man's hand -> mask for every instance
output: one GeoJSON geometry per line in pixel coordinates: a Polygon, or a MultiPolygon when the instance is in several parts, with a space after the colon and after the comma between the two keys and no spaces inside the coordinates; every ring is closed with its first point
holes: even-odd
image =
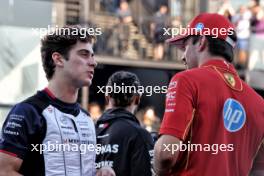
{"type": "Polygon", "coordinates": [[[180,140],[177,138],[173,136],[169,135],[162,135],[158,140],[155,145],[154,150],[154,161],[153,168],[156,175],[161,176],[169,174],[171,171],[172,167],[174,167],[178,157],[179,151],[172,151],[173,148],[169,147],[168,151],[166,147],[166,146],[177,145],[181,144],[180,143],[180,140]]]}
{"type": "Polygon", "coordinates": [[[115,172],[114,171],[111,167],[103,167],[101,168],[97,171],[96,176],[116,176],[115,172]]]}
{"type": "Polygon", "coordinates": [[[0,176],[23,176],[18,173],[18,171],[19,169],[22,164],[23,160],[20,159],[16,157],[14,157],[10,155],[0,152],[0,176]]]}

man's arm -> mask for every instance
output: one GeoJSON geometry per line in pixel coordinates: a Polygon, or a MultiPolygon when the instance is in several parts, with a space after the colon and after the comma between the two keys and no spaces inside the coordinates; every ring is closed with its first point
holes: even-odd
{"type": "Polygon", "coordinates": [[[180,140],[177,138],[173,136],[169,135],[162,135],[158,140],[155,145],[154,150],[154,163],[153,168],[155,173],[159,176],[165,175],[170,173],[172,168],[173,168],[176,163],[179,153],[180,152],[176,150],[180,144],[180,140]]]}
{"type": "Polygon", "coordinates": [[[196,87],[193,81],[189,79],[189,76],[184,73],[177,73],[172,79],[169,85],[167,94],[166,95],[166,107],[161,126],[159,133],[161,136],[158,140],[154,148],[154,171],[159,175],[164,175],[170,173],[175,166],[177,160],[179,156],[179,151],[178,151],[181,141],[185,141],[189,133],[190,128],[195,116],[196,99],[197,95],[196,87]]]}
{"type": "Polygon", "coordinates": [[[23,160],[26,156],[28,151],[28,146],[30,145],[30,141],[29,136],[34,134],[37,130],[41,129],[41,123],[35,112],[35,109],[30,105],[26,103],[21,103],[14,106],[8,115],[3,125],[0,140],[0,176],[15,176],[20,175],[18,172],[22,164],[23,160]]]}
{"type": "Polygon", "coordinates": [[[19,171],[21,165],[22,165],[23,160],[22,160],[19,158],[12,156],[11,155],[0,152],[0,176],[23,176],[17,172],[19,171]]]}

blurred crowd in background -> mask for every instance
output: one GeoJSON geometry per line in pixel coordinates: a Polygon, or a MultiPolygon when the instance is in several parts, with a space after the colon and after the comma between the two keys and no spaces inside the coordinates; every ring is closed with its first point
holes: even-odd
{"type": "MultiPolygon", "coordinates": [[[[179,12],[169,11],[169,9],[175,9],[180,11],[181,7],[179,1],[175,1],[161,0],[157,1],[151,15],[142,17],[139,23],[133,19],[134,14],[130,9],[129,1],[123,0],[100,0],[100,11],[107,13],[108,17],[112,17],[112,26],[108,28],[104,28],[105,30],[104,35],[99,37],[96,47],[98,53],[103,54],[118,56],[129,59],[138,59],[165,60],[180,61],[179,54],[174,55],[171,53],[175,52],[173,48],[165,44],[165,40],[172,36],[164,35],[164,28],[176,28],[182,26],[185,28],[187,21],[183,21],[183,17],[179,15],[179,12]],[[177,8],[172,8],[173,5],[177,8]]],[[[250,37],[253,33],[258,39],[264,39],[264,17],[263,8],[258,0],[251,0],[244,4],[241,5],[235,9],[230,2],[225,0],[216,12],[225,16],[233,23],[236,29],[238,40],[236,47],[236,56],[235,63],[238,69],[246,69],[248,63],[250,44],[250,37]]]]}
{"type": "Polygon", "coordinates": [[[236,54],[236,59],[235,63],[236,63],[238,69],[245,69],[248,63],[249,55],[249,45],[250,45],[249,41],[251,34],[255,34],[257,38],[264,40],[264,14],[263,7],[261,7],[259,1],[248,1],[250,2],[246,5],[241,5],[238,9],[234,9],[230,4],[231,3],[224,3],[221,8],[220,6],[219,13],[225,16],[233,23],[236,28],[237,37],[238,37],[236,48],[237,49],[236,54]]]}

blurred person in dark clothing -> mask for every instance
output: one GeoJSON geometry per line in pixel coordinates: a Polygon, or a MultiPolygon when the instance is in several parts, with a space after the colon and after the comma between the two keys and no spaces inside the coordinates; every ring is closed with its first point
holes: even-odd
{"type": "Polygon", "coordinates": [[[115,13],[120,3],[120,0],[100,0],[100,4],[102,8],[108,12],[113,13],[115,13]]]}
{"type": "Polygon", "coordinates": [[[124,1],[121,1],[120,5],[116,12],[117,17],[119,18],[122,23],[127,23],[132,22],[132,16],[131,11],[129,7],[129,5],[127,1],[123,0],[124,1]]]}
{"type": "Polygon", "coordinates": [[[145,129],[141,127],[139,122],[135,116],[134,113],[140,102],[141,95],[138,92],[138,88],[140,84],[138,77],[134,74],[129,72],[121,71],[113,74],[109,79],[107,85],[106,101],[108,105],[108,109],[104,113],[98,120],[96,125],[97,143],[102,145],[98,151],[97,150],[96,167],[99,168],[106,166],[113,168],[117,176],[151,176],[151,162],[153,154],[153,140],[150,134],[145,129]],[[119,87],[119,91],[114,89],[115,85],[119,87]],[[112,91],[109,90],[113,87],[112,91]]]}
{"type": "Polygon", "coordinates": [[[168,14],[167,16],[168,11],[168,7],[165,5],[161,5],[158,12],[157,11],[154,17],[153,22],[152,24],[151,22],[151,34],[155,44],[154,49],[154,60],[159,60],[163,59],[164,53],[164,44],[166,39],[167,39],[165,34],[164,36],[164,28],[166,28],[169,26],[168,23],[168,14]]]}
{"type": "Polygon", "coordinates": [[[123,0],[124,1],[121,1],[120,5],[116,12],[116,16],[117,16],[120,22],[116,27],[118,38],[118,47],[120,51],[119,55],[120,54],[126,51],[128,47],[129,36],[130,32],[130,24],[131,24],[133,20],[130,8],[129,9],[129,5],[127,1],[123,0]]]}

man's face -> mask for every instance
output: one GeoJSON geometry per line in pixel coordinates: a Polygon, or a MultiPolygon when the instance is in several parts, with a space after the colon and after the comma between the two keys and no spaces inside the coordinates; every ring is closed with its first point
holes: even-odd
{"type": "Polygon", "coordinates": [[[184,53],[182,59],[188,70],[189,69],[198,67],[198,57],[197,57],[199,53],[197,52],[198,46],[197,47],[198,43],[197,45],[198,41],[196,44],[193,44],[193,39],[190,37],[189,37],[185,40],[184,45],[184,53]]]}
{"type": "Polygon", "coordinates": [[[68,60],[65,60],[64,65],[64,70],[65,75],[69,80],[75,87],[80,88],[84,86],[89,86],[91,85],[94,73],[94,70],[97,64],[94,58],[94,53],[92,48],[93,46],[90,42],[86,42],[88,43],[78,41],[75,46],[69,50],[68,56],[68,60]]]}

